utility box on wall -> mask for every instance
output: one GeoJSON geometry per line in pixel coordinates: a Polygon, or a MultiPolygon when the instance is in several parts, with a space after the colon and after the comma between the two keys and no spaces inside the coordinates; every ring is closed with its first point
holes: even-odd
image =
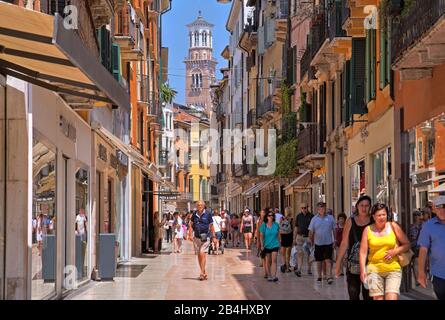
{"type": "Polygon", "coordinates": [[[116,237],[115,234],[101,233],[99,236],[99,275],[101,280],[111,280],[115,277],[116,271],[116,262],[117,260],[115,248],[115,242],[116,237]]]}

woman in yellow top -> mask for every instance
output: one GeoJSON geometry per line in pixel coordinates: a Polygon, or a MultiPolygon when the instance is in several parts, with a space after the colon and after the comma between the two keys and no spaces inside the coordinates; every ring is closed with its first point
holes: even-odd
{"type": "Polygon", "coordinates": [[[370,295],[375,300],[397,300],[400,292],[400,287],[402,275],[402,269],[399,263],[397,255],[408,251],[410,246],[409,240],[398,224],[388,221],[389,211],[386,205],[378,203],[373,206],[371,213],[372,215],[372,224],[364,229],[360,247],[360,257],[361,281],[368,286],[370,295]]]}

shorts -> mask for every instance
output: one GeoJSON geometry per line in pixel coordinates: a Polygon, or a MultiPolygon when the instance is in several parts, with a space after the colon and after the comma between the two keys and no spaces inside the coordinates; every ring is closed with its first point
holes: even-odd
{"type": "Polygon", "coordinates": [[[270,248],[272,249],[267,248],[264,248],[264,253],[267,254],[274,252],[278,252],[279,251],[279,247],[274,247],[276,248],[270,248]]]}
{"type": "Polygon", "coordinates": [[[222,232],[220,231],[216,232],[215,231],[215,236],[218,241],[221,241],[222,237],[222,232]]]}
{"type": "Polygon", "coordinates": [[[395,271],[380,273],[374,272],[368,273],[367,280],[367,284],[369,291],[369,296],[372,297],[379,296],[383,296],[387,293],[393,293],[400,294],[400,288],[402,277],[402,272],[402,270],[395,271]]]}
{"type": "Polygon", "coordinates": [[[38,242],[43,240],[43,233],[41,232],[37,232],[36,235],[36,239],[38,242]]]}
{"type": "Polygon", "coordinates": [[[322,246],[315,245],[315,250],[314,254],[315,258],[315,261],[320,262],[326,260],[332,260],[333,252],[333,244],[329,244],[331,245],[320,245],[322,246]]]}
{"type": "Polygon", "coordinates": [[[291,233],[287,233],[289,234],[281,234],[281,247],[283,247],[287,248],[292,247],[293,241],[293,234],[291,233]]]}
{"type": "Polygon", "coordinates": [[[193,242],[195,253],[197,255],[200,253],[207,253],[210,245],[210,240],[208,237],[206,242],[202,242],[200,238],[194,237],[193,242]]]}
{"type": "Polygon", "coordinates": [[[222,231],[222,238],[225,240],[227,240],[228,236],[228,231],[222,231]]]}
{"type": "Polygon", "coordinates": [[[245,227],[243,228],[243,232],[244,234],[248,233],[252,233],[252,228],[250,227],[245,227]]]}
{"type": "Polygon", "coordinates": [[[297,234],[296,241],[297,252],[305,252],[308,256],[310,255],[310,251],[309,238],[305,236],[297,234]]]}

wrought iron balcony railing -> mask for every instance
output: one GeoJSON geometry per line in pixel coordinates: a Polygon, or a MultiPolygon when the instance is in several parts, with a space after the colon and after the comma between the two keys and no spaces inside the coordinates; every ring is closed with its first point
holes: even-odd
{"type": "Polygon", "coordinates": [[[420,1],[414,1],[411,7],[406,15],[400,17],[400,21],[397,19],[392,19],[391,52],[393,62],[407,50],[423,37],[426,32],[428,32],[445,13],[445,0],[424,0],[420,1]]]}
{"type": "Polygon", "coordinates": [[[347,0],[343,0],[341,1],[331,1],[328,8],[327,12],[328,16],[328,30],[329,38],[331,41],[336,37],[342,37],[346,36],[346,31],[342,29],[343,24],[347,19],[349,15],[349,9],[347,6],[347,0]]]}
{"type": "Polygon", "coordinates": [[[297,156],[297,160],[300,160],[309,155],[319,153],[318,143],[318,127],[314,125],[311,125],[306,128],[300,131],[298,135],[297,156]]]}
{"type": "Polygon", "coordinates": [[[264,101],[258,106],[257,111],[257,116],[258,118],[262,117],[267,113],[275,111],[275,107],[272,102],[272,95],[271,95],[264,99],[264,101]]]}

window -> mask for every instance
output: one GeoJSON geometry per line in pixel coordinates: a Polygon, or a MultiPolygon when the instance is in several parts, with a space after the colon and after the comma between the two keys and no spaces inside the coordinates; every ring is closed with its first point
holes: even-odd
{"type": "Polygon", "coordinates": [[[351,206],[355,206],[356,203],[359,198],[362,194],[366,194],[365,167],[365,161],[363,160],[351,166],[351,206]]]}
{"type": "Polygon", "coordinates": [[[207,33],[208,32],[204,31],[202,33],[202,42],[203,46],[207,46],[207,33]]]}
{"type": "Polygon", "coordinates": [[[435,141],[434,139],[429,138],[427,141],[427,160],[428,162],[432,162],[434,157],[435,141]]]}
{"type": "Polygon", "coordinates": [[[391,162],[390,158],[392,149],[388,148],[384,150],[375,154],[374,157],[374,191],[374,197],[377,202],[384,203],[388,204],[390,197],[390,187],[389,183],[390,179],[390,171],[391,162]]]}
{"type": "Polygon", "coordinates": [[[420,140],[418,142],[418,157],[419,163],[423,163],[423,142],[424,141],[420,140]]]}
{"type": "Polygon", "coordinates": [[[195,46],[199,46],[199,32],[197,31],[196,30],[194,35],[195,37],[195,46]]]}

